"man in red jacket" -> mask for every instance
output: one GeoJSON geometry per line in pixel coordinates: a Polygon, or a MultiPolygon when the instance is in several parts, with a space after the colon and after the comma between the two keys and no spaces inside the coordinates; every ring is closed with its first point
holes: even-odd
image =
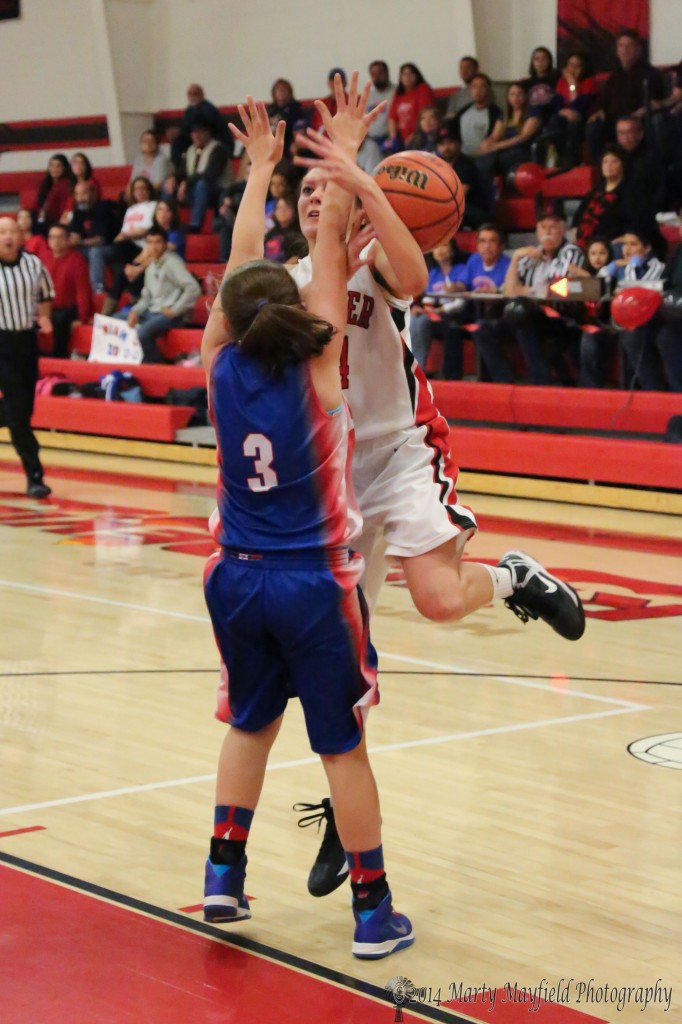
{"type": "Polygon", "coordinates": [[[48,240],[50,255],[45,257],[45,262],[54,283],[55,293],[51,316],[54,335],[53,354],[61,358],[67,358],[71,331],[75,325],[88,322],[93,314],[93,298],[89,275],[88,265],[83,256],[71,247],[68,228],[63,225],[54,225],[49,229],[48,240]]]}

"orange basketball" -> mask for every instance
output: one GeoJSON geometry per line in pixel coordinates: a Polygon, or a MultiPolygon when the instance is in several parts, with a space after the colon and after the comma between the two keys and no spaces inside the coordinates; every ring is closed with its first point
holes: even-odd
{"type": "Polygon", "coordinates": [[[408,228],[424,252],[430,252],[438,245],[448,241],[459,228],[464,213],[465,199],[461,182],[452,167],[436,155],[421,151],[405,151],[386,158],[376,167],[373,174],[392,207],[408,228]]]}

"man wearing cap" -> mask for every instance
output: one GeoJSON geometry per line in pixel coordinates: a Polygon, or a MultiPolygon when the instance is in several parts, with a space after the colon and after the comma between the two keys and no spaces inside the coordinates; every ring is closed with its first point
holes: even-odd
{"type": "Polygon", "coordinates": [[[477,229],[487,218],[484,198],[480,185],[479,177],[475,161],[463,154],[457,124],[453,122],[446,122],[439,130],[436,148],[437,155],[452,167],[461,182],[466,200],[465,212],[462,222],[463,228],[477,229]]]}
{"type": "Polygon", "coordinates": [[[230,184],[233,179],[233,173],[228,151],[225,146],[212,136],[210,123],[200,118],[191,125],[191,144],[181,161],[180,180],[176,197],[179,204],[188,203],[191,207],[189,232],[200,232],[208,208],[216,203],[220,190],[230,184]]]}
{"type": "Polygon", "coordinates": [[[206,99],[202,85],[195,83],[188,85],[187,94],[188,104],[183,113],[182,120],[179,127],[168,128],[167,135],[171,143],[171,159],[175,167],[179,169],[183,155],[191,143],[191,126],[197,119],[202,120],[210,127],[212,136],[222,143],[232,156],[234,145],[234,140],[228,128],[226,120],[215,105],[206,99]]]}
{"type": "MultiPolygon", "coordinates": [[[[567,276],[571,266],[583,266],[584,254],[580,248],[565,238],[566,222],[559,204],[550,204],[540,209],[536,227],[537,245],[521,247],[514,251],[504,284],[504,294],[512,298],[528,296],[544,298],[550,283],[567,276]]],[[[524,314],[515,332],[527,365],[530,382],[537,385],[561,384],[568,387],[575,382],[564,359],[564,352],[570,347],[578,345],[581,331],[575,324],[561,316],[553,317],[548,315],[537,305],[532,305],[524,314]],[[555,370],[558,380],[552,377],[555,370]]],[[[485,362],[496,367],[495,379],[513,381],[513,372],[502,350],[485,352],[485,362]],[[506,373],[501,370],[506,362],[506,373]]]]}

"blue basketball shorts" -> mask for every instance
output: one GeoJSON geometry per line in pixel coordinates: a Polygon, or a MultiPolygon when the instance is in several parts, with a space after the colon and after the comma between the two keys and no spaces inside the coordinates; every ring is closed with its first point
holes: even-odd
{"type": "Polygon", "coordinates": [[[299,697],[312,750],[320,754],[341,754],[354,748],[360,741],[368,708],[379,700],[376,678],[376,653],[369,639],[367,607],[357,583],[363,570],[362,560],[344,553],[335,552],[292,557],[278,556],[248,557],[226,552],[209,558],[204,578],[205,595],[217,643],[227,676],[227,706],[220,718],[243,731],[256,732],[273,722],[285,711],[289,697],[299,697]]]}

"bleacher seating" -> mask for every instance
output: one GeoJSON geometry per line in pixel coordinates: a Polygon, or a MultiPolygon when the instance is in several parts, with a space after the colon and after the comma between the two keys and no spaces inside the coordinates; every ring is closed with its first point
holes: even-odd
{"type": "MultiPolygon", "coordinates": [[[[663,488],[682,487],[682,467],[676,447],[658,442],[671,416],[679,413],[678,396],[640,392],[629,396],[619,391],[585,391],[484,384],[476,381],[432,382],[440,411],[453,422],[451,443],[460,467],[485,472],[546,476],[549,464],[560,478],[663,488]],[[586,436],[595,431],[611,436],[586,436]]],[[[205,374],[200,366],[146,365],[118,367],[135,373],[151,403],[142,404],[49,396],[37,398],[33,424],[39,428],[172,442],[195,410],[161,403],[168,390],[205,386],[205,374]]],[[[220,279],[224,268],[219,261],[219,239],[210,231],[212,216],[208,214],[200,234],[187,235],[187,265],[206,289],[207,278],[220,279]]],[[[205,293],[196,302],[189,327],[171,330],[158,346],[170,362],[199,350],[210,299],[205,293]]],[[[533,231],[535,224],[535,200],[517,197],[501,182],[504,192],[497,205],[496,218],[508,232],[533,231]]],[[[598,173],[588,166],[544,178],[542,195],[579,198],[593,187],[598,173]]],[[[31,206],[44,171],[0,173],[0,194],[20,205],[31,206]]],[[[41,374],[61,373],[76,383],[98,380],[115,366],[74,360],[68,362],[45,357],[40,362],[41,374]]],[[[117,199],[129,181],[131,167],[94,168],[105,198],[117,199]]],[[[72,335],[72,351],[87,358],[93,327],[81,324],[72,335]]],[[[464,374],[471,377],[478,376],[475,343],[464,335],[464,374]]],[[[467,254],[476,250],[476,233],[468,230],[455,236],[460,249],[467,254]]],[[[442,360],[442,342],[433,341],[427,371],[435,374],[442,360]]],[[[680,240],[677,227],[661,228],[670,250],[680,240]]],[[[189,211],[182,211],[181,218],[186,223],[189,211]]],[[[101,296],[96,296],[96,308],[101,308],[101,296]]]]}

